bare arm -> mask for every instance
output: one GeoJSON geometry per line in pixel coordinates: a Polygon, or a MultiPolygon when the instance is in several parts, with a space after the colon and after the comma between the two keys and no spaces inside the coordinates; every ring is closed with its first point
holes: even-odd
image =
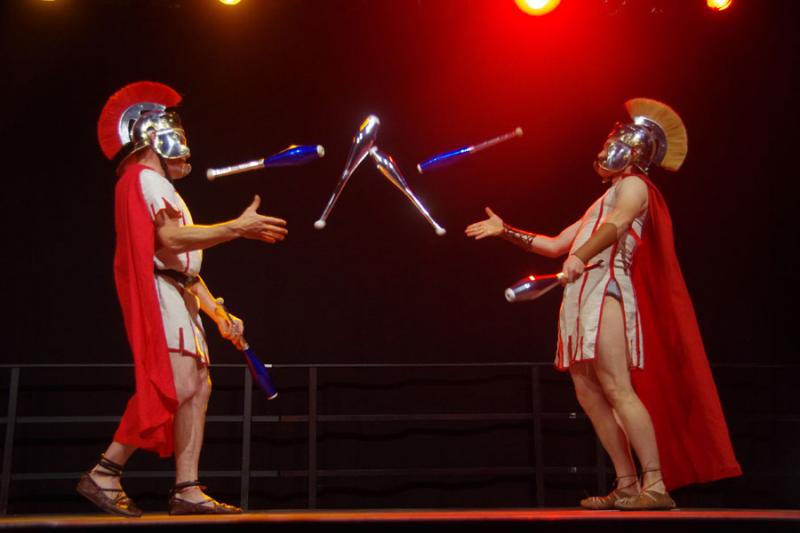
{"type": "Polygon", "coordinates": [[[167,209],[160,211],[156,216],[156,233],[157,245],[159,249],[165,248],[174,253],[181,253],[189,251],[205,249],[240,237],[244,238],[262,240],[269,243],[275,243],[283,240],[288,232],[285,227],[287,222],[282,219],[258,214],[257,210],[260,204],[260,199],[257,194],[253,201],[237,219],[213,225],[199,225],[181,226],[175,212],[167,209]]]}
{"type": "Polygon", "coordinates": [[[556,237],[551,237],[540,235],[533,244],[541,249],[541,251],[531,250],[547,257],[558,257],[567,253],[571,247],[579,229],[581,224],[581,219],[566,228],[556,237]]]}
{"type": "Polygon", "coordinates": [[[639,216],[647,206],[648,196],[647,185],[639,178],[635,176],[630,176],[623,179],[618,185],[616,205],[611,211],[601,222],[597,230],[583,245],[567,258],[563,266],[564,278],[566,282],[572,282],[582,274],[587,263],[595,256],[616,242],[627,232],[635,218],[639,216]]]}
{"type": "Polygon", "coordinates": [[[548,257],[557,257],[568,252],[580,226],[580,220],[565,228],[557,237],[552,237],[526,232],[512,227],[503,223],[502,219],[487,207],[486,212],[489,218],[472,224],[466,228],[465,233],[468,237],[473,237],[478,240],[488,237],[500,237],[521,247],[527,251],[548,257]]]}
{"type": "Polygon", "coordinates": [[[198,298],[201,308],[208,316],[216,321],[217,319],[217,310],[218,306],[215,299],[202,277],[198,277],[198,281],[189,287],[189,290],[198,298]]]}
{"type": "Polygon", "coordinates": [[[648,190],[647,186],[643,180],[636,176],[628,176],[619,183],[617,194],[617,200],[615,208],[605,217],[602,223],[609,223],[614,225],[617,229],[617,238],[620,238],[630,227],[632,223],[647,207],[648,195],[648,190]]]}
{"type": "Polygon", "coordinates": [[[215,321],[222,337],[231,341],[237,348],[241,346],[241,339],[243,335],[244,325],[241,319],[225,312],[225,309],[218,304],[216,299],[208,288],[203,279],[199,278],[189,289],[198,298],[201,308],[209,317],[215,321]]]}

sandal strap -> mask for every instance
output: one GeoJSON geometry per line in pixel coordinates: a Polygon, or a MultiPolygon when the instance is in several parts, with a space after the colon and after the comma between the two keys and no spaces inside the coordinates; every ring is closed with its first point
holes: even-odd
{"type": "Polygon", "coordinates": [[[106,458],[104,454],[101,454],[97,465],[106,470],[107,471],[101,471],[95,470],[95,474],[99,475],[113,477],[119,477],[123,474],[124,466],[114,462],[106,458]]]}
{"type": "MultiPolygon", "coordinates": [[[[642,488],[642,492],[647,491],[651,487],[663,481],[663,476],[662,476],[642,488]]],[[[661,472],[660,466],[656,468],[652,468],[648,469],[642,471],[642,481],[644,478],[644,474],[652,472],[661,472]]]]}
{"type": "Polygon", "coordinates": [[[614,492],[620,489],[624,489],[636,485],[638,482],[638,474],[632,474],[630,475],[625,475],[616,477],[614,481],[614,492]],[[627,478],[634,478],[633,482],[623,486],[619,486],[619,481],[627,478]]]}
{"type": "Polygon", "coordinates": [[[663,478],[659,478],[655,481],[654,481],[647,485],[642,488],[642,492],[647,492],[650,488],[663,481],[663,478]]]}
{"type": "Polygon", "coordinates": [[[187,488],[194,487],[200,487],[201,490],[205,491],[207,487],[198,480],[188,481],[179,483],[174,485],[170,491],[170,497],[174,497],[178,493],[182,491],[187,488]]]}

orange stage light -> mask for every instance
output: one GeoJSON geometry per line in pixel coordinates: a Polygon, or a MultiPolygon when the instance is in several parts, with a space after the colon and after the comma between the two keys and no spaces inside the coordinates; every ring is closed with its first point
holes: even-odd
{"type": "Polygon", "coordinates": [[[222,4],[231,6],[239,4],[241,0],[219,0],[222,4]]]}
{"type": "Polygon", "coordinates": [[[722,11],[730,7],[732,0],[707,0],[707,4],[710,9],[717,11],[722,11]]]}
{"type": "Polygon", "coordinates": [[[527,14],[537,16],[544,15],[550,12],[558,6],[561,0],[515,0],[515,2],[520,9],[527,14]]]}

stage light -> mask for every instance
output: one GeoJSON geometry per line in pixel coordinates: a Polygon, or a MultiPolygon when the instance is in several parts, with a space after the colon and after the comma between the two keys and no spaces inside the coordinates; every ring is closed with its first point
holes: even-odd
{"type": "Polygon", "coordinates": [[[537,16],[544,15],[555,9],[559,4],[561,0],[515,0],[515,2],[520,9],[527,14],[537,16]]]}
{"type": "Polygon", "coordinates": [[[220,2],[221,3],[225,5],[231,6],[239,4],[241,0],[219,0],[220,2]]]}
{"type": "Polygon", "coordinates": [[[717,11],[722,11],[730,7],[732,3],[732,0],[707,0],[707,4],[710,9],[717,11]]]}

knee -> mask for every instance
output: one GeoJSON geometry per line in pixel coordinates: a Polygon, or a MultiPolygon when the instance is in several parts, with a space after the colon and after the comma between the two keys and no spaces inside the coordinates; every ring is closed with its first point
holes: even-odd
{"type": "Polygon", "coordinates": [[[193,380],[187,379],[175,380],[175,386],[178,403],[182,404],[196,396],[198,390],[198,386],[193,380]]]}
{"type": "Polygon", "coordinates": [[[581,407],[586,411],[590,411],[603,399],[600,391],[596,384],[594,384],[583,379],[574,379],[573,381],[576,398],[581,407]]]}
{"type": "Polygon", "coordinates": [[[601,384],[603,392],[608,402],[613,408],[631,401],[635,397],[635,393],[630,385],[620,383],[610,380],[611,381],[606,381],[601,384]]]}
{"type": "Polygon", "coordinates": [[[211,394],[211,384],[209,378],[200,378],[196,384],[194,395],[191,397],[192,401],[198,404],[203,405],[207,404],[211,394]]]}
{"type": "Polygon", "coordinates": [[[180,405],[188,401],[206,403],[210,397],[211,391],[211,384],[210,379],[206,376],[201,377],[195,376],[187,377],[181,380],[176,380],[175,385],[177,398],[180,405]]]}
{"type": "Polygon", "coordinates": [[[212,389],[211,379],[207,376],[203,377],[198,385],[197,390],[195,396],[198,400],[206,404],[210,397],[212,389]]]}

